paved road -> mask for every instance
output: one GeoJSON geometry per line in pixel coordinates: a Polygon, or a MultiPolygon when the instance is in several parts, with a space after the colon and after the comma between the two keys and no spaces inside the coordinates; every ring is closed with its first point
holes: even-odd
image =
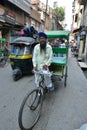
{"type": "Polygon", "coordinates": [[[54,96],[56,96],[54,104],[52,108],[52,111],[47,125],[46,130],[74,130],[78,128],[80,128],[81,125],[87,122],[87,100],[86,102],[87,94],[87,79],[86,79],[75,58],[70,55],[68,65],[69,63],[68,72],[68,78],[67,87],[65,89],[61,86],[59,86],[58,91],[58,93],[54,96]]]}
{"type": "Polygon", "coordinates": [[[18,113],[20,105],[24,97],[28,91],[32,88],[33,84],[33,76],[27,76],[23,78],[18,81],[17,82],[13,81],[12,76],[12,71],[10,66],[4,68],[0,68],[0,130],[20,130],[18,124],[18,113]]]}
{"type": "MultiPolygon", "coordinates": [[[[34,128],[33,130],[74,130],[81,127],[82,124],[87,122],[87,100],[86,102],[87,96],[87,80],[84,75],[77,63],[76,59],[74,58],[70,55],[69,58],[68,65],[69,63],[68,71],[68,75],[67,86],[68,87],[64,88],[63,81],[59,82],[59,81],[55,83],[56,87],[56,91],[52,92],[51,94],[47,95],[45,100],[44,101],[42,113],[41,117],[38,123],[34,128]]],[[[32,86],[34,86],[34,77],[32,76],[26,76],[16,82],[13,81],[12,76],[12,71],[10,66],[4,68],[0,68],[0,130],[20,130],[19,126],[18,125],[18,112],[22,101],[27,92],[31,90],[32,86]]]]}

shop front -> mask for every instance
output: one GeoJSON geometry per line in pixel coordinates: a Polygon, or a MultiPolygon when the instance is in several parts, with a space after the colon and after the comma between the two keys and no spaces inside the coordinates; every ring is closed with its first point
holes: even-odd
{"type": "Polygon", "coordinates": [[[0,6],[0,36],[6,38],[8,42],[10,42],[11,36],[11,32],[14,31],[21,30],[19,29],[23,28],[23,24],[21,24],[17,22],[16,21],[16,14],[10,11],[8,11],[4,8],[3,7],[1,8],[0,6]]]}

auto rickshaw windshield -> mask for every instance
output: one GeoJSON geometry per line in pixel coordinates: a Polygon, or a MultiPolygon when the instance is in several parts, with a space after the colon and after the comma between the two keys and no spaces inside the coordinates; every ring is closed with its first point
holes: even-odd
{"type": "Polygon", "coordinates": [[[11,44],[11,54],[15,55],[19,55],[22,56],[28,54],[30,54],[30,46],[29,46],[22,44],[11,44]]]}

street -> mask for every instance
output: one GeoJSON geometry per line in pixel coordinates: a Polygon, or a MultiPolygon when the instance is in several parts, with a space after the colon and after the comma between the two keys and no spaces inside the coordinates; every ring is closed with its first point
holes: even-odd
{"type": "Polygon", "coordinates": [[[1,116],[0,121],[0,130],[19,130],[18,121],[18,113],[20,105],[23,99],[27,92],[31,89],[33,85],[32,84],[33,77],[31,76],[32,77],[27,76],[23,78],[18,81],[17,82],[13,81],[12,76],[12,71],[10,66],[8,66],[4,68],[0,68],[0,118],[1,116]]]}
{"type": "MultiPolygon", "coordinates": [[[[61,79],[59,79],[57,75],[54,80],[55,81],[52,87],[55,87],[55,90],[46,94],[43,104],[42,111],[40,119],[34,127],[33,130],[81,130],[79,129],[83,124],[87,123],[87,0],[67,0],[67,2],[64,0],[52,1],[46,0],[4,0],[0,0],[0,59],[1,63],[10,53],[10,62],[13,68],[16,68],[14,72],[15,74],[16,70],[21,75],[28,71],[32,69],[31,58],[33,57],[34,61],[39,62],[32,65],[36,68],[40,66],[46,69],[49,66],[52,52],[53,51],[54,58],[52,60],[53,65],[51,70],[55,73],[56,71],[56,65],[62,65],[63,70],[69,73],[62,73],[61,79]],[[69,48],[69,52],[68,63],[64,56],[67,56],[68,52],[68,48],[72,47],[73,56],[69,48]],[[64,80],[68,74],[67,80],[66,87],[64,85],[64,80]],[[66,69],[65,69],[63,65],[66,65],[67,62],[68,64],[68,69],[66,69]],[[24,73],[20,71],[18,66],[22,67],[24,73]],[[38,35],[41,33],[47,33],[43,36],[38,35]],[[52,45],[52,51],[49,45],[46,45],[46,43],[52,45]],[[37,48],[35,45],[39,43],[40,43],[40,49],[38,44],[37,48]],[[80,65],[86,65],[85,69],[80,65]],[[29,69],[25,71],[24,66],[29,69]],[[61,61],[61,57],[58,58],[59,55],[63,57],[61,61]],[[50,60],[46,61],[49,57],[50,60]],[[34,46],[36,49],[34,51],[34,46]],[[36,55],[34,58],[34,53],[36,55]]],[[[35,88],[34,75],[28,75],[24,76],[20,79],[18,81],[14,81],[12,75],[12,69],[9,63],[6,67],[0,67],[0,130],[20,130],[18,122],[18,117],[21,104],[24,98],[31,90],[35,88]]],[[[62,70],[58,66],[57,70],[62,70]]],[[[47,82],[50,79],[46,78],[47,82]]]]}
{"type": "MultiPolygon", "coordinates": [[[[53,92],[47,95],[44,101],[41,117],[39,121],[33,129],[34,130],[74,130],[80,128],[81,125],[87,122],[87,100],[86,102],[87,96],[87,80],[84,75],[82,71],[78,65],[76,59],[70,55],[69,54],[68,67],[68,72],[67,87],[65,88],[64,89],[63,80],[55,83],[56,85],[56,90],[53,92]]],[[[20,130],[18,123],[18,114],[21,103],[24,97],[34,86],[34,76],[26,76],[15,82],[12,78],[12,70],[10,66],[10,65],[4,68],[0,68],[0,130],[20,130]]]]}

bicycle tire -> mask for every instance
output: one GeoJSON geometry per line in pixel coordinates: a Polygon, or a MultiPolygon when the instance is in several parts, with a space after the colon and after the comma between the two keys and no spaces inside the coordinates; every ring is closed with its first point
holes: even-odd
{"type": "Polygon", "coordinates": [[[4,67],[6,64],[6,60],[4,58],[0,63],[0,67],[4,67]]]}
{"type": "Polygon", "coordinates": [[[39,119],[41,113],[42,105],[42,95],[40,92],[40,101],[38,103],[36,108],[35,109],[31,109],[31,107],[34,102],[36,98],[36,96],[39,91],[39,89],[35,89],[31,91],[24,99],[20,107],[18,118],[19,128],[20,126],[21,130],[31,130],[35,125],[39,119]],[[34,98],[32,97],[32,103],[29,102],[31,96],[33,96],[33,94],[35,94],[34,98]],[[28,112],[26,108],[27,107],[28,107],[28,112]],[[25,107],[26,104],[27,106],[25,107]],[[27,111],[24,111],[25,110],[27,111]]]}
{"type": "Polygon", "coordinates": [[[6,62],[5,66],[8,66],[10,62],[10,61],[9,57],[6,58],[6,62]]]}
{"type": "Polygon", "coordinates": [[[5,56],[4,57],[2,60],[1,62],[0,60],[0,67],[4,67],[9,65],[10,59],[9,61],[9,57],[5,56]]]}

